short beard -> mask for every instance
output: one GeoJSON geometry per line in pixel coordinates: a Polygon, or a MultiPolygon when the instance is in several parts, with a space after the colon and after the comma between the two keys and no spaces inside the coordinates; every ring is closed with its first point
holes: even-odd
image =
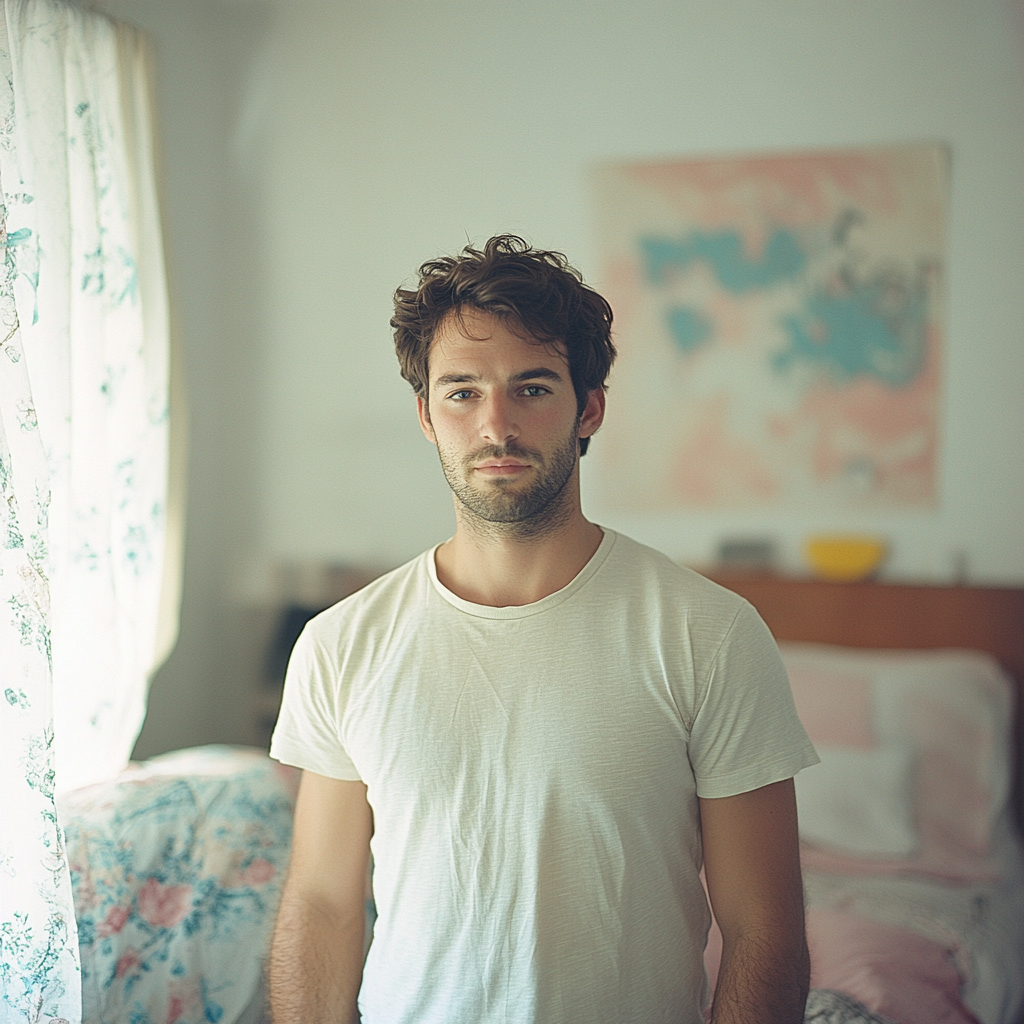
{"type": "Polygon", "coordinates": [[[467,512],[466,522],[476,531],[484,534],[528,538],[554,533],[572,517],[572,506],[565,491],[577,463],[579,417],[570,435],[553,453],[549,463],[539,451],[512,443],[502,446],[488,446],[460,460],[438,445],[438,452],[443,472],[454,495],[467,512]],[[489,494],[476,489],[470,483],[474,466],[487,458],[520,458],[529,461],[537,470],[537,479],[528,489],[516,490],[516,484],[499,480],[492,481],[489,494]]]}

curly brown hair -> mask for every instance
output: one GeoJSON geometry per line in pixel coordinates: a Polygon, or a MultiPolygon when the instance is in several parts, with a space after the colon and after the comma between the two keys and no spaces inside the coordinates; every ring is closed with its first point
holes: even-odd
{"type": "MultiPolygon", "coordinates": [[[[582,275],[558,252],[534,249],[521,237],[505,234],[489,238],[482,251],[468,244],[458,257],[444,256],[426,262],[418,269],[419,285],[413,290],[399,288],[394,295],[395,315],[390,321],[403,377],[411,384],[416,395],[427,399],[429,378],[428,361],[430,348],[439,327],[449,317],[470,309],[490,313],[510,329],[542,344],[562,344],[565,350],[580,416],[592,390],[607,387],[606,381],[617,352],[611,340],[612,309],[606,299],[583,283],[582,275]]],[[[581,438],[580,451],[585,455],[590,438],[581,438]]]]}

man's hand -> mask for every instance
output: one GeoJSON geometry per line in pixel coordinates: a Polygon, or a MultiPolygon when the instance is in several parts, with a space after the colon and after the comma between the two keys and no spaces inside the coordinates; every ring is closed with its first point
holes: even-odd
{"type": "Polygon", "coordinates": [[[809,983],[809,962],[805,937],[802,881],[800,869],[795,793],[792,779],[732,797],[700,800],[705,875],[712,908],[723,937],[723,954],[712,1010],[712,1024],[802,1024],[809,983]]]}
{"type": "Polygon", "coordinates": [[[335,780],[306,771],[303,775],[296,807],[291,860],[271,949],[269,976],[271,1009],[273,1024],[308,1024],[312,1021],[357,1021],[356,1003],[363,967],[366,886],[372,818],[364,783],[335,780]]]}

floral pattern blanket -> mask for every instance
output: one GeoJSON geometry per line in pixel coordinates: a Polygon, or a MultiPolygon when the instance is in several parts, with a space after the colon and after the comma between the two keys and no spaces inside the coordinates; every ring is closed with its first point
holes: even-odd
{"type": "Polygon", "coordinates": [[[280,765],[255,749],[211,746],[173,752],[130,767],[113,780],[67,793],[59,802],[71,870],[82,963],[83,1024],[232,1024],[257,992],[288,859],[298,773],[280,765]]]}

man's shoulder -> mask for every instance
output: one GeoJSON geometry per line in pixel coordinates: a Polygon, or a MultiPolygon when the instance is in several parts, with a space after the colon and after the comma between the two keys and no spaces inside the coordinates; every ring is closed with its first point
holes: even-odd
{"type": "Polygon", "coordinates": [[[636,585],[653,592],[700,607],[709,607],[734,614],[746,602],[742,597],[703,576],[695,570],[671,559],[661,551],[620,533],[615,534],[615,545],[609,559],[609,568],[613,574],[631,577],[636,585]]]}

